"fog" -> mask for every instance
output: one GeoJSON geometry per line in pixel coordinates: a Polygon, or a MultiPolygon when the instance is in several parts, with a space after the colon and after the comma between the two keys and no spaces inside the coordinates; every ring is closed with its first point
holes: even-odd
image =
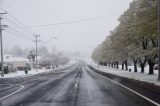
{"type": "Polygon", "coordinates": [[[9,25],[3,32],[3,36],[4,48],[10,49],[14,46],[17,45],[22,48],[26,48],[34,47],[35,43],[28,39],[32,39],[33,34],[40,34],[39,40],[40,39],[39,45],[53,37],[57,37],[57,39],[53,39],[43,45],[47,47],[50,51],[53,46],[55,46],[57,50],[72,52],[79,51],[84,54],[89,55],[96,46],[105,39],[105,38],[109,33],[112,30],[119,24],[117,20],[120,15],[129,7],[129,3],[133,0],[95,0],[3,0],[5,1],[0,0],[0,8],[5,9],[8,13],[7,15],[3,15],[3,24],[9,25]],[[10,32],[10,28],[13,28],[30,36],[26,36],[22,35],[25,39],[16,35],[17,33],[10,32]],[[22,28],[22,24],[18,26],[9,20],[15,20],[8,14],[11,14],[26,26],[22,28]],[[78,22],[56,25],[55,24],[81,20],[89,19],[93,17],[93,20],[90,20],[78,22]],[[32,27],[34,26],[47,25],[50,24],[54,24],[54,25],[50,26],[32,27]],[[105,16],[104,18],[100,18],[94,19],[97,17],[102,17],[105,16]]]}

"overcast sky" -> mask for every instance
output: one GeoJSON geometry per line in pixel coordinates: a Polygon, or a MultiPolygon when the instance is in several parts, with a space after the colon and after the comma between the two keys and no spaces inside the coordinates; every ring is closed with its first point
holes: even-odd
{"type": "Polygon", "coordinates": [[[15,45],[18,45],[23,48],[28,47],[34,46],[33,42],[16,36],[15,37],[16,33],[11,32],[11,28],[18,30],[30,36],[33,34],[40,34],[40,40],[42,40],[41,44],[46,41],[50,38],[55,36],[59,38],[57,40],[53,40],[44,45],[50,49],[55,45],[58,50],[69,51],[78,51],[86,53],[90,53],[98,44],[102,42],[112,29],[113,30],[118,24],[117,18],[128,8],[130,3],[133,0],[0,0],[0,7],[6,10],[25,25],[28,26],[51,24],[61,23],[62,22],[73,21],[91,18],[104,16],[108,16],[108,17],[100,19],[95,20],[69,24],[52,26],[46,27],[31,27],[32,31],[27,28],[23,29],[18,27],[13,23],[14,19],[8,15],[3,16],[4,18],[3,23],[8,25],[9,27],[4,30],[3,32],[4,44],[4,48],[11,48],[15,45]]]}

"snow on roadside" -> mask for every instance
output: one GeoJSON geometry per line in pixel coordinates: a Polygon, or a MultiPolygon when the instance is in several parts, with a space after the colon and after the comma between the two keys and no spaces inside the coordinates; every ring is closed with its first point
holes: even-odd
{"type": "MultiPolygon", "coordinates": [[[[58,68],[53,69],[49,69],[47,70],[44,68],[40,69],[39,68],[37,72],[35,69],[34,69],[30,71],[28,71],[28,75],[27,73],[26,75],[24,71],[18,71],[13,73],[5,74],[4,77],[1,77],[0,75],[0,78],[5,78],[18,77],[23,77],[30,76],[41,73],[53,70],[58,69],[58,68]]],[[[58,67],[60,68],[65,68],[77,63],[77,61],[70,61],[69,63],[63,66],[58,67]]]]}
{"type": "Polygon", "coordinates": [[[24,77],[33,75],[44,72],[49,71],[49,70],[42,69],[38,69],[37,73],[36,70],[32,70],[28,71],[28,74],[24,74],[26,73],[22,70],[23,71],[12,72],[14,73],[5,74],[4,77],[1,77],[0,75],[0,78],[5,78],[18,77],[24,77]]]}
{"type": "Polygon", "coordinates": [[[94,64],[91,65],[98,70],[108,73],[116,75],[123,77],[137,80],[147,82],[152,83],[156,85],[160,86],[160,81],[157,81],[158,77],[158,72],[159,71],[155,70],[155,74],[153,75],[148,75],[148,67],[145,68],[145,73],[140,73],[140,69],[138,69],[138,73],[133,72],[133,68],[134,67],[130,66],[129,69],[132,69],[132,72],[122,70],[118,69],[111,68],[106,66],[99,66],[98,68],[98,65],[94,64]]]}

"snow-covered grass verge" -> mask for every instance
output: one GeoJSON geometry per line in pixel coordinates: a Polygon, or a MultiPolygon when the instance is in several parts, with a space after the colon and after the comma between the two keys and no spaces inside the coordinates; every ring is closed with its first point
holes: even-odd
{"type": "Polygon", "coordinates": [[[46,68],[39,69],[36,71],[35,69],[28,71],[28,75],[27,73],[26,75],[24,71],[18,71],[13,73],[5,74],[4,77],[1,77],[0,75],[0,78],[5,78],[18,77],[22,77],[31,76],[37,74],[42,73],[53,70],[67,68],[65,67],[73,66],[71,65],[78,63],[75,61],[70,61],[69,63],[63,66],[58,67],[60,68],[50,69],[46,70],[46,68]]]}
{"type": "Polygon", "coordinates": [[[126,71],[120,69],[116,69],[105,66],[99,66],[98,68],[98,65],[94,64],[91,65],[98,70],[108,73],[122,77],[129,78],[129,79],[133,79],[146,82],[152,83],[156,85],[160,86],[160,81],[157,81],[158,77],[158,72],[159,71],[155,70],[155,74],[153,75],[148,75],[148,67],[145,68],[145,73],[140,73],[140,68],[138,68],[138,72],[137,73],[133,72],[133,66],[130,66],[129,69],[132,69],[132,72],[126,71]]]}

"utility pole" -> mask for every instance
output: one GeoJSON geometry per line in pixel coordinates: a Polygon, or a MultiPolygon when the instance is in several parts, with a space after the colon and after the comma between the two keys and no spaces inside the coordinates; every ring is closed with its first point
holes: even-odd
{"type": "Polygon", "coordinates": [[[4,65],[3,60],[3,44],[2,33],[2,29],[3,31],[5,26],[6,28],[6,25],[2,25],[1,19],[2,21],[3,17],[2,19],[1,15],[6,14],[7,14],[5,11],[4,13],[0,13],[0,36],[1,48],[1,69],[2,73],[1,76],[4,77],[4,70],[3,63],[4,65]]]}
{"type": "Polygon", "coordinates": [[[34,38],[35,36],[35,41],[34,41],[36,45],[36,73],[38,70],[37,69],[38,61],[37,56],[38,58],[38,42],[40,42],[40,40],[38,40],[38,37],[40,37],[40,35],[33,35],[34,38]]]}
{"type": "Polygon", "coordinates": [[[160,0],[158,0],[158,72],[159,70],[158,75],[158,81],[160,81],[160,0]]]}

